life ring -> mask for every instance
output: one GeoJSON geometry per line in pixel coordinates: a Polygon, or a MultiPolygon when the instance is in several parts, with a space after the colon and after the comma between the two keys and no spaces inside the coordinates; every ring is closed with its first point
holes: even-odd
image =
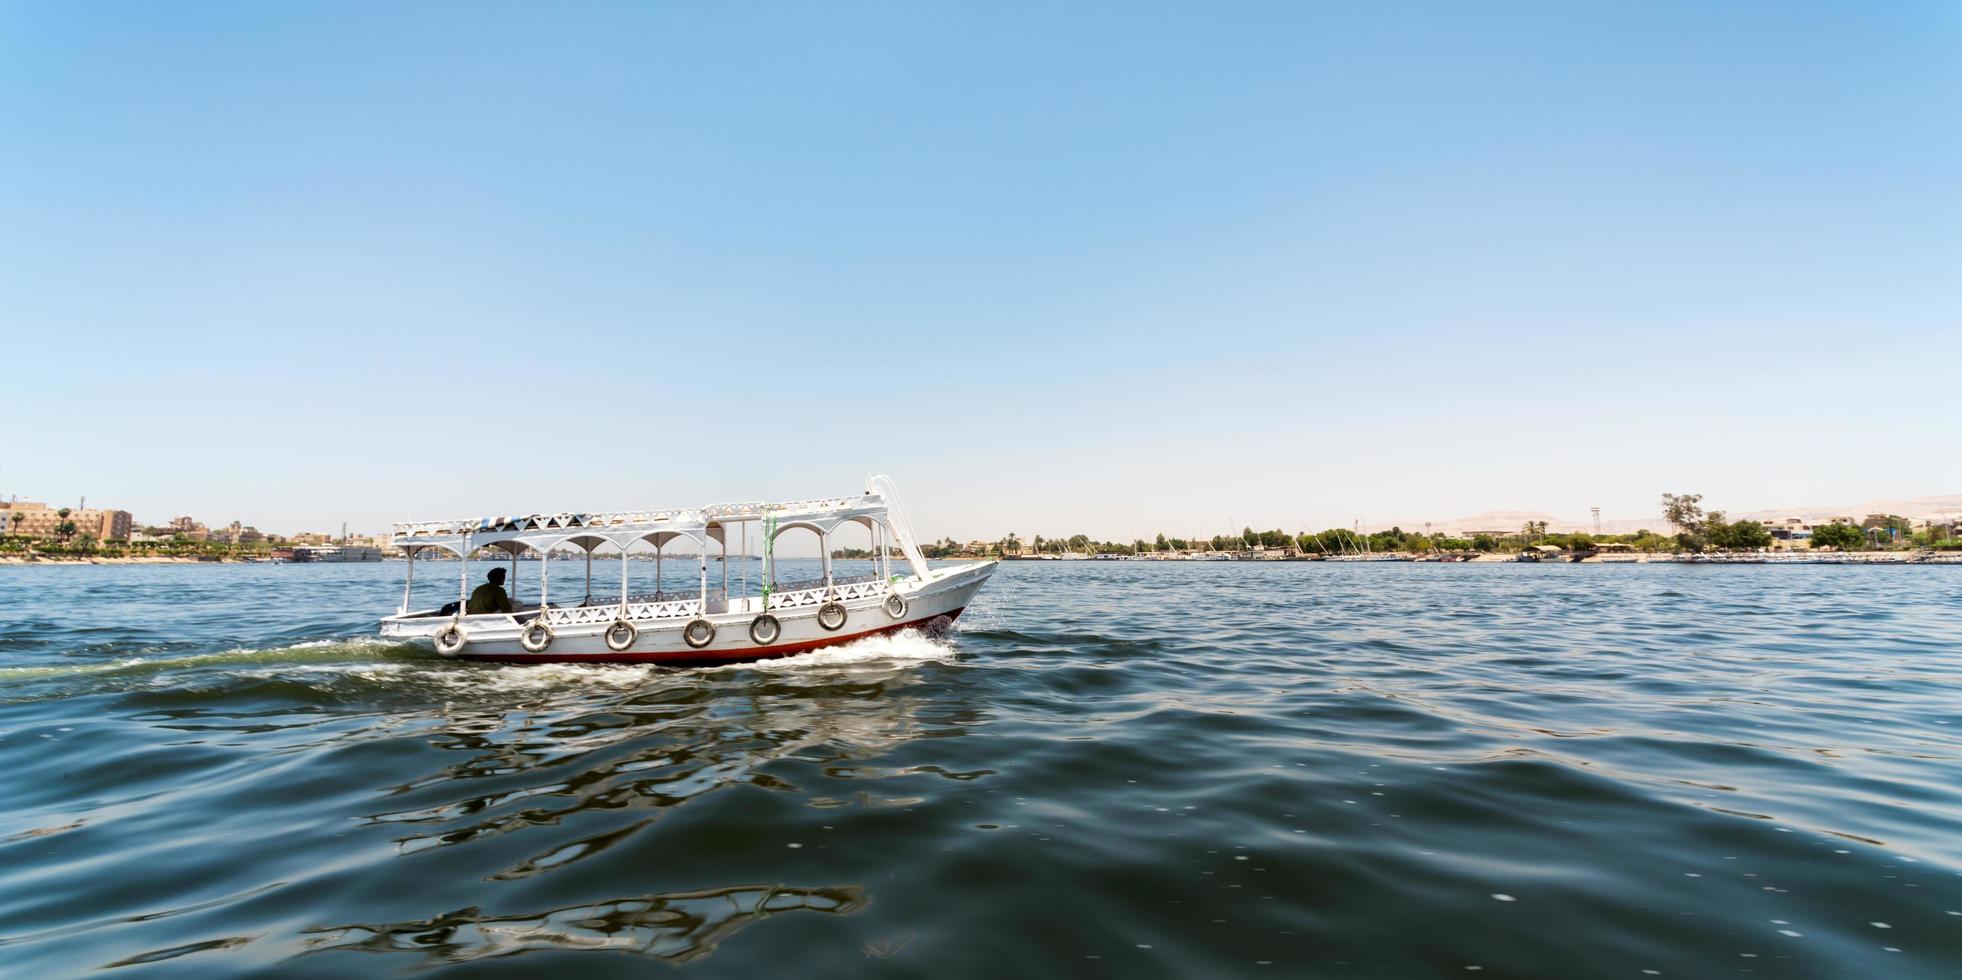
{"type": "Polygon", "coordinates": [[[817,614],[817,620],[820,626],[828,631],[835,631],[843,627],[847,620],[847,611],[840,602],[830,601],[821,606],[817,614]]]}
{"type": "Polygon", "coordinates": [[[715,639],[716,629],[713,623],[704,618],[696,618],[683,627],[682,637],[688,646],[695,649],[700,649],[708,646],[715,639]]]}
{"type": "Polygon", "coordinates": [[[748,633],[753,642],[759,645],[768,645],[774,643],[781,636],[781,623],[775,616],[766,613],[758,616],[749,624],[748,633]]]}
{"type": "Polygon", "coordinates": [[[530,653],[541,653],[551,645],[555,635],[549,626],[540,619],[535,619],[520,635],[521,646],[530,653]]]}
{"type": "Polygon", "coordinates": [[[908,605],[902,596],[896,593],[890,593],[884,601],[883,608],[893,620],[903,619],[908,610],[908,605]]]}
{"type": "Polygon", "coordinates": [[[616,652],[624,652],[633,645],[637,638],[637,628],[629,621],[625,619],[619,619],[608,627],[604,635],[607,647],[616,652]]]}
{"type": "Polygon", "coordinates": [[[468,640],[467,633],[461,629],[459,625],[454,622],[435,635],[434,640],[435,649],[439,654],[448,655],[454,654],[464,647],[468,640]]]}

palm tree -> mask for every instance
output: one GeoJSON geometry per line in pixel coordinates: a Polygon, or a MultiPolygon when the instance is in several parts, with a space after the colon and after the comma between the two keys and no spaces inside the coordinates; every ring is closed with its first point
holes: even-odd
{"type": "Polygon", "coordinates": [[[18,527],[25,519],[25,514],[20,511],[15,511],[10,515],[10,519],[12,526],[11,531],[17,537],[19,533],[18,527]]]}

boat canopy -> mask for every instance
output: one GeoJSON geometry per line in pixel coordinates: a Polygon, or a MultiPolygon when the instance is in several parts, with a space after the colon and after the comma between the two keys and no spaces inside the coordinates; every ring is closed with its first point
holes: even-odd
{"type": "Polygon", "coordinates": [[[410,555],[429,547],[465,557],[481,548],[494,548],[515,555],[527,549],[545,553],[567,545],[589,553],[605,544],[623,551],[642,541],[659,550],[680,539],[692,541],[705,553],[712,540],[728,552],[728,530],[752,522],[761,522],[768,544],[784,532],[801,527],[817,533],[828,554],[830,535],[846,524],[857,524],[898,546],[917,575],[924,577],[929,573],[888,477],[873,477],[864,495],[774,503],[752,502],[709,505],[701,508],[602,512],[558,512],[449,521],[395,523],[390,542],[410,555]]]}

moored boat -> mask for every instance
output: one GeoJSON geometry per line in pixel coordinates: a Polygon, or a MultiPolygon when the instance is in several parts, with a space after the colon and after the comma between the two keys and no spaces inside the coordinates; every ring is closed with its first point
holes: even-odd
{"type": "Polygon", "coordinates": [[[638,662],[693,665],[775,658],[909,628],[933,634],[948,629],[997,567],[991,560],[931,570],[918,548],[890,478],[879,476],[858,496],[780,503],[738,503],[686,509],[598,513],[563,513],[397,524],[390,540],[410,557],[401,610],[379,624],[382,637],[431,643],[444,657],[515,662],[638,662]],[[513,604],[513,611],[466,615],[469,574],[460,572],[458,601],[438,608],[412,609],[415,554],[429,549],[465,558],[485,548],[509,555],[511,586],[515,595],[519,554],[583,551],[586,558],[585,589],[573,602],[550,601],[550,561],[540,562],[537,601],[513,604]],[[819,538],[821,577],[813,581],[776,583],[776,538],[793,529],[809,530],[819,538]],[[871,540],[873,574],[851,577],[833,575],[833,537],[854,524],[871,540]],[[660,578],[662,553],[674,544],[697,551],[698,569],[690,588],[664,592],[660,578]],[[656,558],[656,588],[647,594],[629,592],[628,549],[652,547],[656,558]],[[601,548],[620,557],[620,585],[617,595],[595,596],[592,591],[592,558],[601,548]],[[737,594],[731,590],[731,565],[741,565],[746,578],[752,532],[763,550],[756,595],[737,594]],[[720,564],[719,583],[710,582],[710,559],[720,564]],[[732,537],[742,550],[731,560],[732,537]]]}

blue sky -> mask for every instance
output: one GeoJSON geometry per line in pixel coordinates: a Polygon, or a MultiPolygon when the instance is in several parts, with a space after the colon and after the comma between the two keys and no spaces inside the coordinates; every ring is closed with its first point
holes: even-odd
{"type": "Polygon", "coordinates": [[[183,512],[284,530],[530,509],[658,505],[850,492],[869,471],[897,476],[924,535],[1099,534],[1449,519],[1494,508],[1645,517],[1663,490],[1698,490],[1732,510],[1962,492],[1962,98],[1962,8],[1950,3],[1512,4],[10,4],[0,7],[0,349],[9,364],[0,493],[121,505],[152,521],[183,512]]]}

